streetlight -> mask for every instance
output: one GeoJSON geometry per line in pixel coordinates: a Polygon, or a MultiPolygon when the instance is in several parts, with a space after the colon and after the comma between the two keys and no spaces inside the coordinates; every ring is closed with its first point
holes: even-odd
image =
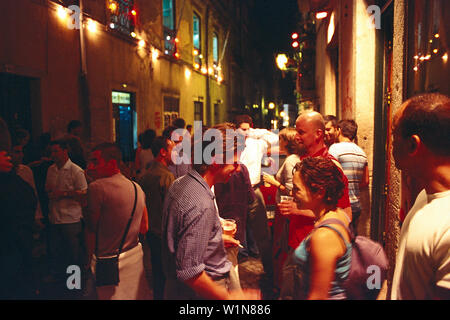
{"type": "Polygon", "coordinates": [[[275,108],[275,104],[272,102],[270,102],[268,106],[269,108],[269,109],[273,110],[275,108]]]}
{"type": "Polygon", "coordinates": [[[287,54],[278,54],[276,58],[276,62],[279,69],[282,70],[287,70],[286,64],[287,66],[288,59],[286,55],[287,54]]]}

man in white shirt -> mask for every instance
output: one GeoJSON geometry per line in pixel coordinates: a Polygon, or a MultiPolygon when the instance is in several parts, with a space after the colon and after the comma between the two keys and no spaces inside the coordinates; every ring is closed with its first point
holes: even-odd
{"type": "MultiPolygon", "coordinates": [[[[240,162],[246,166],[249,172],[250,180],[255,192],[256,198],[249,207],[247,231],[249,229],[257,245],[269,286],[273,285],[273,272],[272,249],[271,237],[269,231],[265,204],[263,195],[258,186],[262,183],[261,176],[262,172],[261,167],[261,163],[264,155],[270,154],[272,146],[278,146],[278,135],[264,129],[252,129],[253,122],[250,116],[244,115],[235,117],[235,123],[238,133],[245,136],[245,148],[241,154],[240,158],[240,162]]],[[[247,241],[250,235],[247,232],[247,241]]]]}
{"type": "Polygon", "coordinates": [[[393,123],[393,151],[396,167],[419,183],[423,188],[406,218],[402,226],[398,249],[391,293],[391,299],[450,299],[450,146],[450,98],[440,94],[423,94],[406,101],[395,115],[393,123]]]}
{"type": "Polygon", "coordinates": [[[84,171],[70,160],[68,154],[68,145],[64,140],[50,142],[51,156],[55,163],[48,169],[45,189],[48,194],[49,200],[50,244],[50,255],[53,262],[53,270],[56,276],[62,276],[66,275],[66,270],[69,265],[77,265],[81,267],[83,262],[83,248],[82,241],[83,237],[82,222],[82,202],[87,192],[87,184],[84,171]]]}

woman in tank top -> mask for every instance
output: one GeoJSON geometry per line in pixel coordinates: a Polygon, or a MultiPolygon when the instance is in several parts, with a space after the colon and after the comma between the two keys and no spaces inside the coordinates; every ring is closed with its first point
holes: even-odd
{"type": "Polygon", "coordinates": [[[351,262],[351,248],[350,237],[344,227],[335,223],[326,223],[327,219],[337,219],[343,221],[347,227],[350,222],[345,212],[337,207],[338,200],[342,195],[344,188],[344,184],[341,173],[332,160],[321,157],[310,157],[303,160],[295,166],[293,180],[293,195],[299,209],[309,209],[313,211],[316,217],[315,227],[296,249],[291,257],[295,266],[295,288],[292,299],[346,299],[343,283],[348,278],[351,262]]]}

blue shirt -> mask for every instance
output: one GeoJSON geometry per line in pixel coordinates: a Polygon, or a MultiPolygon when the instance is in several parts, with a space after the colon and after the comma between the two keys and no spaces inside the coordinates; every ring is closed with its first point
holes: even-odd
{"type": "MultiPolygon", "coordinates": [[[[329,225],[325,225],[322,227],[327,227],[337,232],[344,242],[346,247],[345,253],[336,261],[335,276],[334,280],[332,281],[331,288],[329,292],[329,299],[334,300],[345,299],[346,295],[343,283],[349,276],[351,264],[351,256],[352,248],[351,243],[348,243],[339,231],[335,228],[329,225]]],[[[302,288],[303,292],[297,294],[303,294],[305,299],[309,291],[310,269],[310,262],[309,243],[311,238],[311,234],[303,240],[293,253],[294,257],[293,260],[299,267],[299,272],[297,273],[298,279],[303,284],[298,287],[302,288]]]]}
{"type": "Polygon", "coordinates": [[[206,182],[197,171],[191,170],[184,176],[176,180],[168,190],[165,198],[163,207],[162,248],[163,267],[167,278],[176,279],[184,281],[194,278],[204,271],[213,279],[221,278],[228,273],[232,263],[228,260],[222,238],[222,228],[214,201],[214,195],[206,182]]]}

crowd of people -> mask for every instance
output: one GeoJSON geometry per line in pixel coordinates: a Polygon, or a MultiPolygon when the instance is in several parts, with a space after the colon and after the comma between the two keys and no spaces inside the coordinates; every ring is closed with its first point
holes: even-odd
{"type": "MultiPolygon", "coordinates": [[[[368,157],[357,142],[357,123],[351,119],[338,120],[333,116],[307,110],[299,115],[293,128],[284,128],[278,133],[255,127],[249,115],[237,115],[232,123],[222,123],[193,134],[187,130],[185,121],[179,118],[159,136],[151,128],[140,134],[134,163],[131,169],[123,163],[120,149],[115,143],[102,143],[87,151],[82,139],[82,124],[78,121],[69,122],[67,135],[62,139],[50,140],[48,135],[42,135],[38,158],[24,160],[29,138],[24,130],[10,130],[0,120],[0,161],[2,218],[1,243],[0,298],[34,298],[36,289],[32,271],[33,233],[45,230],[49,265],[48,281],[67,279],[67,267],[75,265],[81,268],[83,289],[92,281],[96,299],[151,299],[160,300],[199,299],[346,299],[345,282],[350,272],[352,255],[351,234],[357,230],[363,208],[360,195],[369,185],[368,157]],[[241,287],[238,264],[249,257],[260,257],[268,293],[241,287]],[[151,283],[144,267],[143,243],[151,249],[151,283]],[[267,190],[274,191],[276,207],[275,217],[267,215],[267,190]],[[218,148],[211,149],[211,140],[204,139],[210,129],[219,134],[218,148]],[[274,172],[266,172],[265,159],[277,164],[274,172]],[[194,159],[194,150],[205,156],[210,151],[211,158],[201,156],[193,161],[177,161],[194,159]],[[294,265],[298,273],[289,272],[294,265]]],[[[393,126],[393,153],[396,166],[423,188],[403,223],[390,297],[381,289],[379,298],[406,299],[450,298],[450,218],[448,214],[450,189],[450,98],[439,94],[425,94],[406,101],[395,116],[393,126]]]]}

